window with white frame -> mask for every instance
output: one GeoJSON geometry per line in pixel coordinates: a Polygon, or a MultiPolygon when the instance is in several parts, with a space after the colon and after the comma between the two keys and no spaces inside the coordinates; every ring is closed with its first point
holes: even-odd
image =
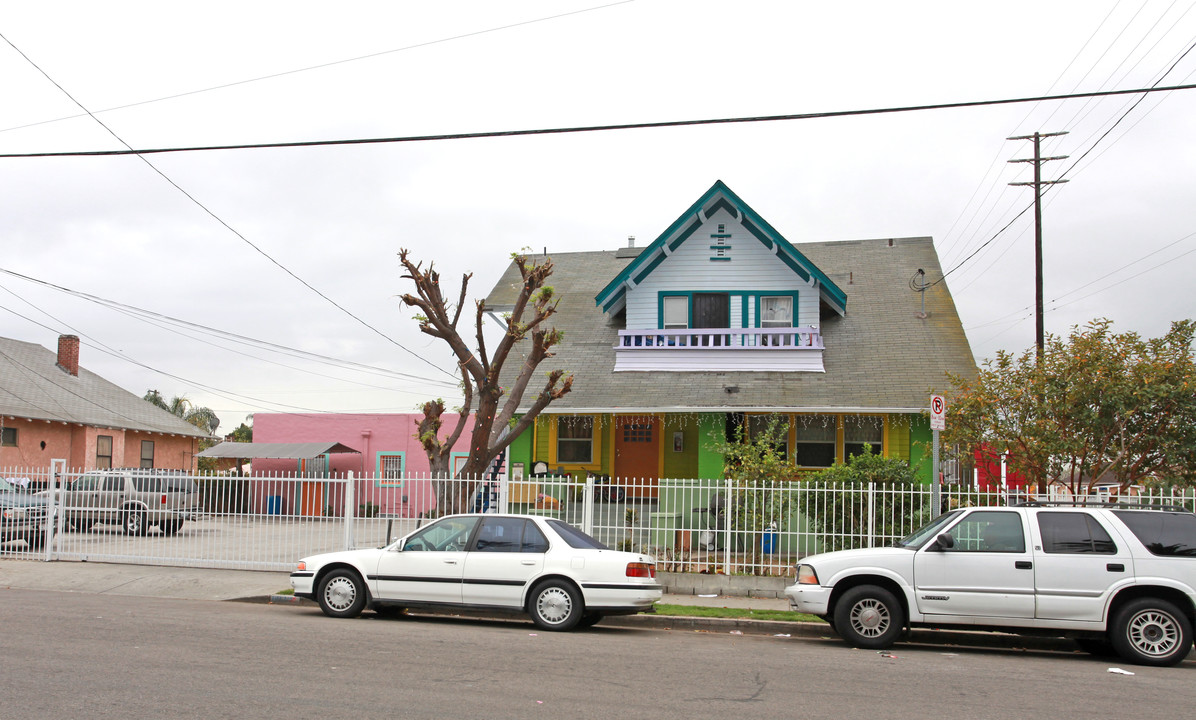
{"type": "Polygon", "coordinates": [[[883,448],[883,418],[876,416],[844,416],[844,461],[855,455],[864,454],[866,448],[874,455],[881,455],[883,448]]]}
{"type": "Polygon", "coordinates": [[[665,296],[663,300],[663,313],[662,324],[664,329],[685,329],[689,327],[689,305],[688,298],[684,296],[665,296]]]}
{"type": "Polygon", "coordinates": [[[594,427],[593,418],[588,416],[562,416],[557,419],[557,462],[562,463],[591,463],[593,456],[593,433],[594,427]]]}
{"type": "MultiPolygon", "coordinates": [[[[793,296],[761,296],[760,301],[760,311],[759,326],[764,329],[793,327],[793,296]]],[[[787,335],[764,336],[763,345],[791,345],[791,337],[787,335]]]]}
{"type": "Polygon", "coordinates": [[[797,415],[794,420],[794,450],[796,464],[805,467],[829,467],[834,464],[836,457],[837,433],[837,417],[833,415],[797,415]]]}

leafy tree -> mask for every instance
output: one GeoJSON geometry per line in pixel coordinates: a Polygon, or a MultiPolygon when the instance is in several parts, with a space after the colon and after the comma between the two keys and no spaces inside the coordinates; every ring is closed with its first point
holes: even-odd
{"type": "Polygon", "coordinates": [[[196,407],[184,396],[173,396],[169,402],[156,390],[148,390],[143,399],[208,433],[214,433],[221,422],[214,411],[206,407],[196,407]]]}
{"type": "Polygon", "coordinates": [[[1040,361],[1031,350],[1016,357],[1004,350],[984,365],[975,380],[950,376],[955,389],[948,407],[945,442],[995,453],[1007,452],[1010,466],[1036,484],[1040,494],[1056,478],[1075,494],[1089,494],[1096,480],[1113,477],[1124,487],[1151,479],[1190,484],[1196,479],[1196,364],[1191,353],[1196,321],[1176,321],[1164,337],[1144,340],[1136,333],[1113,334],[1110,321],[1101,319],[1073,329],[1066,340],[1050,335],[1040,361]]]}
{"type": "Polygon", "coordinates": [[[865,445],[863,454],[851,455],[847,463],[837,463],[810,476],[801,493],[802,510],[811,530],[821,535],[825,551],[864,546],[867,538],[883,538],[887,541],[898,539],[918,528],[936,514],[920,500],[916,491],[924,486],[916,482],[914,471],[904,460],[872,454],[870,446],[865,445]]]}
{"type": "Polygon", "coordinates": [[[791,507],[790,482],[796,469],[783,453],[788,433],[787,421],[778,416],[772,416],[763,428],[752,433],[752,437],[748,438],[742,424],[736,426],[730,439],[716,435],[711,445],[713,450],[723,455],[725,472],[733,482],[731,496],[726,504],[728,528],[733,531],[745,534],[749,541],[751,566],[758,566],[762,549],[763,534],[770,525],[780,526],[789,518],[791,507]]]}
{"type": "MultiPolygon", "coordinates": [[[[485,300],[475,301],[474,342],[467,341],[458,331],[458,323],[465,306],[468,283],[473,274],[464,274],[456,304],[452,304],[442,295],[439,274],[430,263],[427,268],[409,258],[408,249],[400,249],[399,258],[408,278],[415,285],[415,293],[400,296],[403,303],[420,311],[416,316],[421,332],[446,342],[457,360],[464,397],[452,429],[446,437],[440,435],[447,407],[441,399],[425,402],[416,435],[429,458],[433,477],[448,478],[452,448],[463,432],[470,411],[474,409],[474,422],[469,445],[469,455],[458,475],[463,478],[479,478],[498,454],[531,425],[538,414],[551,402],[569,392],[574,378],[560,370],[551,371],[526,412],[518,418],[515,413],[540,363],[555,354],[552,349],[562,340],[562,332],[546,325],[560,302],[546,281],[554,269],[550,258],[538,264],[522,253],[511,256],[523,280],[517,298],[506,320],[505,332],[491,354],[484,340],[485,300]],[[499,384],[500,372],[518,344],[529,340],[520,368],[509,388],[499,384]]],[[[465,508],[474,491],[464,483],[437,483],[438,510],[442,513],[456,512],[465,508]]]]}

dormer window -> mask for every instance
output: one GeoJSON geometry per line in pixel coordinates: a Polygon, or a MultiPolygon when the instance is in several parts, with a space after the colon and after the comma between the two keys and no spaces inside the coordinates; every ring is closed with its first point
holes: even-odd
{"type": "Polygon", "coordinates": [[[689,327],[689,301],[687,296],[665,296],[662,300],[663,309],[662,325],[663,329],[685,329],[689,327]]]}

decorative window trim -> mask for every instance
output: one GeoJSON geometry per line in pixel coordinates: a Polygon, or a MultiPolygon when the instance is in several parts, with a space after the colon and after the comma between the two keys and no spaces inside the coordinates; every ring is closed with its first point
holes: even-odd
{"type": "MultiPolygon", "coordinates": [[[[551,453],[552,465],[592,466],[600,462],[600,445],[598,435],[598,423],[595,417],[591,415],[560,415],[554,417],[551,453]],[[560,458],[560,449],[562,440],[559,430],[561,422],[566,420],[570,421],[581,420],[588,420],[590,424],[590,432],[589,443],[590,449],[589,458],[585,460],[564,460],[560,458]]],[[[575,442],[579,444],[585,439],[581,438],[566,438],[565,442],[575,442]]]]}
{"type": "Polygon", "coordinates": [[[405,486],[406,467],[405,462],[405,451],[378,451],[375,457],[375,487],[392,487],[401,488],[405,486]],[[384,458],[398,458],[399,464],[398,477],[386,477],[384,458]]]}

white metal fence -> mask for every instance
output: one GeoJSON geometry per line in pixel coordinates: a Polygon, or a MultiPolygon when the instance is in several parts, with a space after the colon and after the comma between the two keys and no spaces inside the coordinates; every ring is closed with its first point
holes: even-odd
{"type": "MultiPolygon", "coordinates": [[[[652,554],[660,571],[771,575],[791,575],[798,557],[825,550],[892,544],[951,506],[1006,504],[1026,497],[976,491],[965,486],[944,486],[938,508],[933,507],[930,486],[834,485],[800,482],[744,484],[729,480],[572,478],[551,476],[473,481],[425,477],[177,476],[150,500],[174,507],[179,486],[193,491],[194,514],[175,527],[157,507],[144,507],[144,496],[131,508],[128,497],[102,496],[103,490],[76,491],[89,472],[0,469],[0,477],[27,481],[27,492],[50,503],[52,523],[38,543],[14,540],[0,544],[0,556],[264,570],[289,570],[301,556],[349,548],[379,546],[446,512],[485,511],[547,515],[571,522],[610,547],[652,554]],[[127,523],[129,513],[142,512],[143,529],[127,523]]],[[[1136,500],[1196,507],[1196,496],[1190,488],[1139,496],[1136,500]]]]}

